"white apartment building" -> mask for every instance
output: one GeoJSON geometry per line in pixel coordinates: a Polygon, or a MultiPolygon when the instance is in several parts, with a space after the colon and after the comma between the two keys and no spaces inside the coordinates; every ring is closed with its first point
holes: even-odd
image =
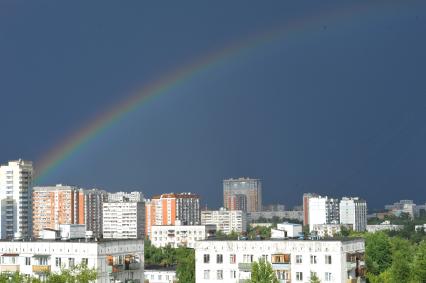
{"type": "Polygon", "coordinates": [[[290,219],[299,221],[303,221],[303,211],[293,210],[289,210],[285,211],[263,211],[247,213],[247,217],[249,222],[257,221],[261,218],[267,219],[271,219],[275,217],[282,218],[290,219]]]}
{"type": "Polygon", "coordinates": [[[350,198],[346,197],[343,197],[340,202],[339,211],[340,209],[340,224],[349,224],[353,225],[353,231],[365,231],[367,224],[367,205],[366,201],[361,199],[357,197],[350,198]]]}
{"type": "Polygon", "coordinates": [[[32,191],[33,167],[32,162],[20,160],[14,161],[9,161],[7,165],[0,165],[0,208],[1,212],[0,223],[0,235],[1,239],[10,239],[14,237],[15,233],[19,234],[23,237],[29,237],[32,232],[32,205],[32,191]]]}
{"type": "Polygon", "coordinates": [[[46,276],[46,272],[60,272],[62,267],[67,269],[77,264],[85,263],[88,267],[97,269],[98,275],[96,283],[125,282],[144,283],[143,263],[144,259],[144,245],[143,240],[105,240],[99,241],[81,240],[69,240],[65,241],[55,240],[39,240],[30,242],[24,241],[0,241],[0,272],[19,272],[22,274],[33,276],[43,280],[46,276]]]}
{"type": "Polygon", "coordinates": [[[253,241],[249,240],[231,241],[210,240],[198,241],[195,248],[196,264],[196,283],[203,283],[232,282],[238,283],[250,279],[252,262],[264,259],[272,264],[273,269],[280,283],[309,282],[311,273],[315,273],[323,283],[328,282],[338,283],[359,282],[364,282],[362,277],[364,273],[364,255],[365,247],[363,239],[353,239],[345,241],[331,240],[316,241],[312,240],[259,240],[253,241]]]}
{"type": "Polygon", "coordinates": [[[353,225],[351,224],[315,224],[314,223],[312,232],[317,233],[315,234],[321,238],[328,237],[333,237],[336,235],[341,233],[341,228],[344,227],[349,230],[353,230],[353,225]]]}
{"type": "Polygon", "coordinates": [[[143,195],[141,192],[135,191],[133,192],[120,192],[108,193],[108,202],[140,202],[144,201],[143,195]]]}
{"type": "Polygon", "coordinates": [[[143,202],[108,202],[103,204],[103,237],[106,238],[122,239],[139,238],[144,238],[144,229],[145,225],[144,220],[145,214],[143,202]]]}
{"type": "Polygon", "coordinates": [[[156,247],[164,247],[169,245],[174,248],[183,247],[194,248],[196,241],[204,240],[209,238],[215,236],[216,232],[216,225],[153,225],[151,228],[151,235],[150,239],[152,244],[156,247]]]}
{"type": "Polygon", "coordinates": [[[144,271],[145,283],[173,283],[177,282],[176,269],[176,267],[166,268],[168,267],[152,266],[146,266],[146,267],[144,271]]]}
{"type": "Polygon", "coordinates": [[[398,231],[403,229],[404,227],[404,225],[399,225],[391,224],[390,221],[385,221],[381,223],[376,225],[366,225],[366,229],[368,231],[366,232],[373,233],[380,231],[398,231]]]}
{"type": "Polygon", "coordinates": [[[220,208],[220,210],[215,210],[201,211],[201,225],[216,225],[217,231],[221,231],[226,234],[230,234],[232,232],[242,233],[247,231],[247,218],[246,213],[240,210],[228,210],[224,208],[220,208]]]}
{"type": "Polygon", "coordinates": [[[308,215],[310,231],[313,231],[313,224],[339,224],[339,200],[321,196],[314,197],[310,197],[308,201],[309,201],[309,210],[308,215]]]}
{"type": "Polygon", "coordinates": [[[302,225],[300,224],[289,223],[283,222],[285,223],[278,223],[276,229],[271,229],[271,238],[274,239],[295,238],[299,237],[304,234],[302,234],[302,225]]]}

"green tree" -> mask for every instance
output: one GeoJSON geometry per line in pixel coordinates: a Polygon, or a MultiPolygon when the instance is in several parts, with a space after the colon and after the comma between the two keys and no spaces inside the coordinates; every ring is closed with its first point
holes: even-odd
{"type": "Polygon", "coordinates": [[[385,233],[381,232],[371,234],[367,234],[365,238],[366,242],[365,252],[366,254],[365,256],[367,268],[370,274],[377,275],[389,268],[392,262],[392,249],[389,238],[385,233]]]}
{"type": "Polygon", "coordinates": [[[47,278],[46,283],[88,283],[97,279],[97,272],[94,268],[92,269],[88,268],[87,265],[81,264],[74,266],[69,269],[63,269],[58,273],[52,273],[48,274],[47,278]]]}
{"type": "Polygon", "coordinates": [[[315,272],[311,272],[310,281],[308,282],[313,283],[321,283],[321,281],[320,280],[315,272]]]}
{"type": "Polygon", "coordinates": [[[414,276],[414,281],[417,282],[426,282],[426,241],[423,241],[418,245],[417,250],[414,259],[412,272],[414,276]]]}
{"type": "Polygon", "coordinates": [[[252,264],[251,273],[251,278],[250,283],[277,283],[279,282],[276,276],[274,271],[273,271],[271,263],[268,262],[263,259],[259,259],[259,261],[252,264]]]}
{"type": "Polygon", "coordinates": [[[176,252],[177,256],[178,259],[177,264],[176,274],[179,281],[180,282],[195,283],[195,252],[193,249],[185,248],[178,248],[176,252]]]}

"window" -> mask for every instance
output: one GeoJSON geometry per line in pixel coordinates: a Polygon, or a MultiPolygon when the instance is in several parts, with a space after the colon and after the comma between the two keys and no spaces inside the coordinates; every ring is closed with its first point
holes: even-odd
{"type": "Polygon", "coordinates": [[[210,261],[210,255],[208,254],[204,254],[204,263],[209,263],[210,261]]]}
{"type": "Polygon", "coordinates": [[[75,259],[73,258],[68,258],[68,266],[70,267],[74,267],[75,261],[75,259]]]}
{"type": "Polygon", "coordinates": [[[331,255],[325,255],[325,264],[332,264],[332,259],[331,255]]]}
{"type": "Polygon", "coordinates": [[[303,279],[303,273],[301,272],[296,272],[296,281],[302,281],[303,279]]]}
{"type": "Polygon", "coordinates": [[[302,255],[296,255],[296,263],[301,264],[302,262],[302,255]]]}
{"type": "Polygon", "coordinates": [[[210,279],[210,270],[204,270],[204,279],[210,279]]]}
{"type": "Polygon", "coordinates": [[[332,274],[329,272],[325,272],[325,281],[332,281],[332,274]]]}
{"type": "Polygon", "coordinates": [[[217,270],[217,279],[219,280],[223,280],[223,270],[217,270]]]}
{"type": "Polygon", "coordinates": [[[310,263],[313,264],[317,264],[317,257],[318,256],[312,255],[310,257],[310,263]]]}
{"type": "Polygon", "coordinates": [[[216,260],[216,264],[217,262],[218,264],[223,263],[223,255],[221,254],[217,254],[216,260]]]}
{"type": "Polygon", "coordinates": [[[230,262],[231,264],[235,264],[236,262],[236,255],[235,254],[231,254],[230,257],[230,262]]]}
{"type": "Polygon", "coordinates": [[[236,279],[236,270],[231,270],[230,273],[230,278],[232,279],[236,279]]]}
{"type": "Polygon", "coordinates": [[[290,254],[275,254],[273,255],[272,256],[272,261],[273,265],[275,263],[290,263],[290,254]]]}
{"type": "Polygon", "coordinates": [[[55,266],[57,267],[61,267],[61,258],[56,257],[55,266]]]}
{"type": "Polygon", "coordinates": [[[26,266],[31,265],[31,258],[30,257],[26,257],[25,260],[25,265],[28,265],[26,266]]]}
{"type": "Polygon", "coordinates": [[[88,258],[82,258],[81,263],[83,265],[87,266],[88,264],[88,258]]]}

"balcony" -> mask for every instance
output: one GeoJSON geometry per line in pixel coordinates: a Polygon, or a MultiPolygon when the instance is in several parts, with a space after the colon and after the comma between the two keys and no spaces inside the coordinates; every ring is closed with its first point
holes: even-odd
{"type": "Polygon", "coordinates": [[[132,262],[131,264],[130,262],[128,269],[131,270],[139,270],[141,267],[141,263],[139,262],[132,262]]]}
{"type": "Polygon", "coordinates": [[[51,268],[50,265],[33,265],[32,267],[32,271],[36,273],[43,273],[50,272],[51,268]]]}
{"type": "Polygon", "coordinates": [[[238,263],[238,268],[240,271],[251,272],[251,269],[252,263],[238,263]]]}
{"type": "Polygon", "coordinates": [[[288,263],[273,263],[272,266],[273,270],[289,270],[290,268],[290,264],[288,263]]]}
{"type": "Polygon", "coordinates": [[[19,272],[20,270],[20,266],[18,265],[14,265],[2,264],[4,265],[0,265],[0,273],[7,272],[19,272]]]}

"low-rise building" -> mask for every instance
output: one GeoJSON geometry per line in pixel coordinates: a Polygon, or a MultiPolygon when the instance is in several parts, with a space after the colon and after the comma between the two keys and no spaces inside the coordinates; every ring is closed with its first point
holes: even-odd
{"type": "Polygon", "coordinates": [[[367,232],[374,233],[380,231],[386,231],[384,230],[393,231],[398,231],[403,229],[404,227],[404,225],[397,225],[391,224],[389,221],[385,221],[380,224],[376,225],[367,225],[367,232]]]}
{"type": "Polygon", "coordinates": [[[300,224],[286,223],[278,223],[276,229],[271,229],[271,239],[275,239],[296,238],[302,236],[302,225],[300,224]]]}
{"type": "Polygon", "coordinates": [[[421,230],[426,231],[426,224],[423,224],[419,225],[415,225],[415,231],[423,231],[421,230]]]}
{"type": "Polygon", "coordinates": [[[176,266],[167,267],[159,266],[145,266],[145,270],[144,274],[145,279],[145,283],[174,283],[178,281],[177,279],[176,272],[176,266]]]}
{"type": "Polygon", "coordinates": [[[195,248],[195,241],[204,240],[213,237],[216,233],[216,225],[153,225],[151,228],[151,235],[150,239],[152,244],[157,247],[164,247],[169,245],[174,248],[181,247],[195,248]]]}
{"type": "Polygon", "coordinates": [[[363,239],[349,239],[345,240],[257,240],[253,241],[249,240],[230,241],[222,240],[207,240],[197,242],[195,250],[196,262],[196,283],[233,282],[243,282],[251,277],[252,262],[262,259],[269,261],[280,283],[308,282],[314,272],[322,282],[363,282],[365,245],[363,239]]]}
{"type": "Polygon", "coordinates": [[[303,221],[303,211],[293,210],[289,210],[285,211],[266,211],[252,212],[247,214],[248,221],[251,222],[256,221],[260,219],[270,219],[278,217],[279,218],[291,219],[299,221],[303,221]]]}
{"type": "Polygon", "coordinates": [[[315,224],[313,225],[313,229],[311,232],[315,233],[318,237],[322,238],[329,237],[333,237],[341,233],[341,228],[344,227],[349,230],[353,230],[353,225],[351,224],[315,224]]]}
{"type": "Polygon", "coordinates": [[[201,211],[201,225],[216,225],[217,231],[221,231],[226,234],[230,234],[232,232],[242,233],[247,231],[247,221],[246,212],[239,210],[228,210],[224,208],[219,209],[221,210],[211,210],[201,211]]]}
{"type": "Polygon", "coordinates": [[[97,278],[96,283],[123,282],[129,282],[140,283],[144,282],[143,262],[144,256],[144,244],[142,239],[134,240],[85,240],[80,239],[72,240],[69,239],[65,241],[59,240],[16,241],[0,241],[0,272],[17,272],[44,280],[49,272],[60,272],[62,268],[68,269],[73,266],[79,264],[85,264],[90,268],[95,268],[97,271],[97,278]]]}

